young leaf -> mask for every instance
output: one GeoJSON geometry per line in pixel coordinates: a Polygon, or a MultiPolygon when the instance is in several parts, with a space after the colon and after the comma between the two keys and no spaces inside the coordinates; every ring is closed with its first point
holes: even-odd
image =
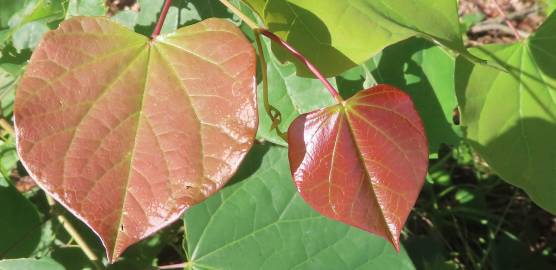
{"type": "MultiPolygon", "coordinates": [[[[278,35],[296,48],[321,70],[327,76],[338,75],[350,68],[362,63],[367,60],[387,46],[416,35],[424,36],[456,51],[465,52],[460,29],[457,8],[457,1],[451,0],[392,1],[388,0],[353,0],[349,1],[327,0],[316,1],[312,0],[246,0],[260,16],[269,30],[278,35]]],[[[281,61],[287,60],[296,63],[300,74],[306,76],[310,74],[303,65],[277,46],[272,46],[281,61]]]]}
{"type": "Polygon", "coordinates": [[[397,254],[384,240],[353,227],[323,217],[304,202],[292,183],[288,165],[287,150],[276,146],[272,147],[255,145],[235,177],[238,182],[221,190],[218,194],[187,211],[184,217],[187,238],[184,244],[192,270],[211,269],[243,270],[250,269],[270,270],[297,269],[333,270],[340,269],[361,269],[408,270],[414,268],[406,253],[397,254]]]}
{"type": "Polygon", "coordinates": [[[292,175],[303,198],[321,214],[379,235],[388,240],[399,250],[399,235],[423,185],[428,163],[428,152],[427,141],[421,121],[409,96],[396,88],[386,85],[378,85],[372,88],[361,91],[343,103],[302,115],[293,122],[288,131],[289,149],[289,157],[292,175]]]}
{"type": "Polygon", "coordinates": [[[456,88],[461,110],[462,125],[466,128],[466,135],[473,147],[500,176],[508,182],[524,189],[537,204],[552,213],[556,214],[556,198],[553,193],[556,189],[556,73],[554,68],[556,64],[556,53],[553,49],[556,45],[556,14],[552,14],[534,35],[528,39],[518,43],[509,45],[489,45],[474,49],[471,52],[484,59],[499,63],[507,72],[481,65],[474,65],[463,59],[458,59],[456,67],[456,88]]]}
{"type": "Polygon", "coordinates": [[[100,237],[111,261],[115,260],[125,248],[175,220],[190,206],[203,200],[223,186],[236,169],[253,142],[257,124],[255,81],[255,53],[249,42],[234,25],[225,20],[211,19],[150,40],[106,18],[98,17],[75,17],[61,24],[60,28],[47,34],[33,55],[17,91],[14,111],[19,155],[27,170],[39,185],[95,231],[100,237]]]}
{"type": "Polygon", "coordinates": [[[454,82],[455,59],[442,48],[425,39],[417,38],[411,38],[386,48],[381,54],[366,62],[362,69],[367,80],[373,80],[379,83],[392,85],[406,92],[411,96],[417,110],[423,120],[429,144],[429,151],[436,154],[442,143],[453,145],[457,145],[461,138],[460,126],[455,125],[453,121],[453,112],[457,105],[454,82]]]}

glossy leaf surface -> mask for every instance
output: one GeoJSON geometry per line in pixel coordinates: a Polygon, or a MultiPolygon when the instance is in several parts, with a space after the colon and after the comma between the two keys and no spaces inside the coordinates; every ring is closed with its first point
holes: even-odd
{"type": "Polygon", "coordinates": [[[290,165],[292,174],[298,189],[305,200],[316,210],[326,216],[363,229],[384,237],[399,250],[399,235],[423,185],[427,169],[428,159],[427,141],[421,121],[409,96],[400,90],[388,85],[379,85],[359,92],[343,103],[302,115],[293,122],[288,131],[290,165]]]}
{"type": "MultiPolygon", "coordinates": [[[[296,48],[328,76],[338,75],[350,68],[362,63],[370,58],[387,46],[416,35],[425,36],[459,52],[465,52],[461,35],[457,10],[457,1],[451,0],[423,0],[419,1],[401,0],[394,1],[388,0],[347,0],[343,1],[331,0],[265,0],[246,0],[260,16],[268,28],[296,48]]],[[[273,47],[279,59],[293,61],[298,67],[299,73],[307,77],[310,73],[299,62],[277,46],[273,47]]]]}
{"type": "Polygon", "coordinates": [[[371,269],[398,270],[409,270],[414,268],[405,251],[398,253],[383,239],[358,229],[324,217],[307,205],[296,190],[289,171],[287,150],[281,147],[256,145],[250,153],[234,178],[235,184],[228,186],[204,202],[188,210],[184,216],[187,238],[184,242],[184,247],[191,263],[189,269],[199,270],[214,269],[241,270],[249,269],[272,270],[296,269],[301,270],[371,269]]]}
{"type": "Polygon", "coordinates": [[[406,92],[411,96],[417,110],[423,121],[429,145],[429,150],[431,154],[437,153],[441,144],[456,145],[462,138],[460,126],[454,124],[454,111],[457,107],[454,76],[455,68],[455,58],[440,47],[425,39],[419,38],[411,38],[388,47],[379,54],[359,67],[351,70],[342,76],[336,78],[339,89],[343,96],[350,96],[361,89],[370,87],[375,84],[389,84],[406,92]]]}
{"type": "Polygon", "coordinates": [[[61,24],[59,29],[48,33],[33,55],[17,91],[15,106],[15,123],[19,153],[26,168],[39,185],[86,223],[100,236],[111,260],[116,259],[125,248],[175,220],[190,206],[203,200],[223,186],[236,169],[253,142],[257,124],[255,81],[255,55],[253,49],[237,27],[227,21],[218,19],[208,20],[179,30],[172,34],[159,36],[154,42],[107,19],[99,17],[75,17],[61,24]]]}
{"type": "Polygon", "coordinates": [[[472,53],[498,63],[509,72],[504,72],[487,66],[473,65],[462,58],[458,60],[456,72],[456,87],[461,109],[462,124],[466,129],[466,135],[474,148],[503,179],[525,190],[535,202],[545,209],[556,214],[556,168],[556,53],[554,49],[556,45],[556,14],[552,14],[533,36],[527,40],[511,45],[490,45],[474,49],[472,53]]]}

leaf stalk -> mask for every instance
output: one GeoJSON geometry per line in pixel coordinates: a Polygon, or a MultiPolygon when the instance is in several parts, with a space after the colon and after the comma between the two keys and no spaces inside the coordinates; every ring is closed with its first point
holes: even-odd
{"type": "Polygon", "coordinates": [[[284,48],[305,65],[324,85],[335,100],[337,104],[342,104],[343,100],[338,92],[322,74],[304,55],[299,52],[288,43],[267,29],[260,27],[227,0],[220,0],[220,2],[230,9],[233,13],[242,19],[256,34],[259,33],[269,38],[284,48]]]}
{"type": "Polygon", "coordinates": [[[151,35],[151,40],[154,40],[160,33],[167,15],[167,14],[172,2],[172,0],[166,0],[154,30],[152,34],[151,35]]]}

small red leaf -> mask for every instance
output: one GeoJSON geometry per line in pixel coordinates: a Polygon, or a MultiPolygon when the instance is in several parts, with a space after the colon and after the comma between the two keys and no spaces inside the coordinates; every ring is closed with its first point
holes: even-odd
{"type": "Polygon", "coordinates": [[[423,185],[428,165],[428,151],[427,142],[422,123],[409,96],[396,88],[386,85],[380,85],[361,91],[343,103],[302,115],[293,122],[288,131],[289,147],[289,157],[293,178],[303,198],[314,208],[323,215],[360,228],[383,237],[390,241],[399,251],[399,235],[423,185]]]}
{"type": "Polygon", "coordinates": [[[34,53],[17,91],[15,106],[15,120],[19,155],[28,171],[41,187],[92,228],[100,237],[112,262],[129,246],[175,220],[189,207],[203,200],[221,188],[236,170],[253,142],[257,125],[255,82],[255,54],[253,48],[236,26],[225,20],[213,19],[180,29],[175,33],[159,36],[154,41],[130,31],[106,18],[76,17],[62,23],[59,29],[47,33],[34,53]]]}

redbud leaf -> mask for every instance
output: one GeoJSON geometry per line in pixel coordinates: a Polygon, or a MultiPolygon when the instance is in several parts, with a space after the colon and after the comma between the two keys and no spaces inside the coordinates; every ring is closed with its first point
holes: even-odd
{"type": "Polygon", "coordinates": [[[421,120],[410,97],[402,91],[387,85],[379,85],[362,91],[342,103],[302,115],[293,122],[288,131],[289,157],[293,177],[300,194],[312,207],[325,216],[360,228],[383,237],[393,244],[398,251],[400,233],[423,185],[428,163],[428,145],[421,120]]]}
{"type": "Polygon", "coordinates": [[[94,230],[102,240],[110,260],[114,261],[130,245],[148,236],[179,218],[187,208],[202,201],[221,188],[234,173],[253,143],[257,125],[255,74],[255,54],[253,48],[237,27],[223,19],[210,19],[150,40],[106,18],[98,17],[76,17],[62,23],[59,28],[46,34],[33,55],[17,91],[14,111],[18,148],[22,161],[29,173],[43,189],[94,230]]]}

